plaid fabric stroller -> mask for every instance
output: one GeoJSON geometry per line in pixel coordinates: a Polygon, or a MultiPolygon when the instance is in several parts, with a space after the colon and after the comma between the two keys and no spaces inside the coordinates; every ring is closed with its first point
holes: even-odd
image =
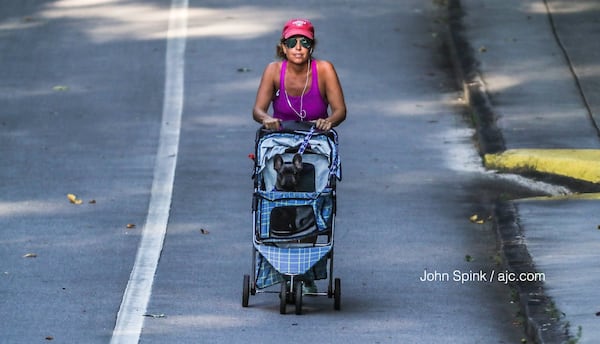
{"type": "Polygon", "coordinates": [[[309,127],[310,123],[300,122],[284,122],[282,130],[272,131],[262,128],[257,131],[255,146],[254,169],[252,274],[244,276],[242,302],[242,307],[248,307],[249,296],[257,293],[280,293],[280,313],[285,315],[287,303],[295,304],[295,314],[302,314],[302,295],[334,297],[334,309],[340,310],[341,282],[339,278],[333,279],[333,252],[336,203],[336,182],[341,179],[341,166],[338,154],[338,142],[337,133],[333,130],[322,132],[309,127]],[[276,189],[277,173],[274,166],[274,157],[279,154],[286,163],[291,161],[296,153],[302,155],[302,168],[299,173],[298,183],[294,191],[280,191],[276,189]],[[307,292],[303,286],[329,277],[327,292],[307,292]],[[279,291],[264,290],[278,284],[282,285],[279,291]]]}

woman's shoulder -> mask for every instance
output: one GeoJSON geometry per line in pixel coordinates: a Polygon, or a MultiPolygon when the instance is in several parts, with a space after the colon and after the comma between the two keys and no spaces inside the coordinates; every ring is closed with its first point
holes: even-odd
{"type": "Polygon", "coordinates": [[[323,75],[327,76],[328,75],[334,75],[336,74],[334,65],[330,61],[324,60],[316,60],[317,67],[318,73],[319,71],[319,76],[323,75]]]}
{"type": "Polygon", "coordinates": [[[316,59],[315,61],[317,65],[317,67],[329,68],[333,67],[333,65],[330,61],[326,60],[316,59]]]}
{"type": "Polygon", "coordinates": [[[263,73],[263,77],[269,77],[274,80],[276,79],[278,80],[279,79],[279,75],[282,67],[282,62],[280,61],[273,61],[267,65],[263,73]]]}
{"type": "Polygon", "coordinates": [[[283,61],[273,61],[268,64],[266,68],[267,71],[280,71],[282,66],[283,61]]]}

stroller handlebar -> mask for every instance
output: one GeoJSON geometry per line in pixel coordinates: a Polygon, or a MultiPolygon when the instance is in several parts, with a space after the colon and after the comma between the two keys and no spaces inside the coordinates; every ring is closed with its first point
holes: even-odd
{"type": "MultiPolygon", "coordinates": [[[[306,132],[310,131],[313,127],[315,123],[303,121],[281,121],[280,128],[277,130],[267,129],[263,126],[260,127],[257,132],[257,138],[268,134],[275,133],[287,133],[306,132]]],[[[334,129],[332,129],[325,131],[314,128],[314,133],[318,135],[323,134],[336,133],[334,129]]]]}

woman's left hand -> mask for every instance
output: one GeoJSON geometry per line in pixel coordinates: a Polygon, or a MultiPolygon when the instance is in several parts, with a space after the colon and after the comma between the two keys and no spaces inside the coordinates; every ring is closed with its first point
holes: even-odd
{"type": "Polygon", "coordinates": [[[320,118],[315,121],[315,125],[317,129],[324,131],[326,131],[330,130],[333,126],[333,125],[328,119],[324,119],[320,118]]]}

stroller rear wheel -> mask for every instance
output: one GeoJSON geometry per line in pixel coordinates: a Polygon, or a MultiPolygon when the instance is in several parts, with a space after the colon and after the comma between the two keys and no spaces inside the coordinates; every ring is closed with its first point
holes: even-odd
{"type": "Polygon", "coordinates": [[[334,283],[334,309],[339,311],[341,307],[341,282],[340,278],[335,278],[334,283]]]}
{"type": "Polygon", "coordinates": [[[303,294],[302,286],[302,282],[297,282],[294,287],[295,291],[295,314],[297,315],[301,315],[302,313],[302,292],[303,294]]]}
{"type": "Polygon", "coordinates": [[[248,307],[249,302],[250,288],[250,276],[246,274],[245,276],[244,274],[243,285],[242,305],[244,307],[248,307]]]}
{"type": "Polygon", "coordinates": [[[286,314],[287,300],[287,293],[288,295],[287,287],[287,283],[283,282],[282,284],[281,282],[280,301],[280,314],[286,314]]]}

